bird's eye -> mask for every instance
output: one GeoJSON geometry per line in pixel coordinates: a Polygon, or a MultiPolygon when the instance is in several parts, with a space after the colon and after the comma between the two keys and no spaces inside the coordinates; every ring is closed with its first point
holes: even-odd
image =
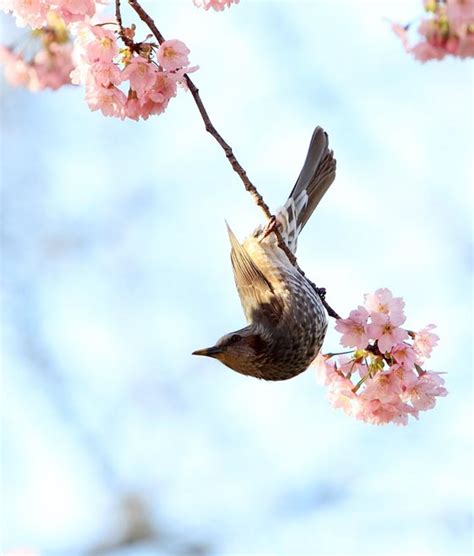
{"type": "Polygon", "coordinates": [[[233,344],[241,340],[241,336],[239,334],[235,334],[231,336],[229,340],[229,344],[233,344]]]}

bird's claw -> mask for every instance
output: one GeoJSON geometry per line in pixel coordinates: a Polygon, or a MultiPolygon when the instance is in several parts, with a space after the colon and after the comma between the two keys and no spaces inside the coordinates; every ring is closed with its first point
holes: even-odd
{"type": "Polygon", "coordinates": [[[262,241],[267,237],[273,232],[277,230],[278,223],[276,217],[272,215],[267,224],[263,232],[262,238],[261,238],[260,242],[262,241]]]}
{"type": "Polygon", "coordinates": [[[326,296],[326,288],[323,288],[315,287],[316,292],[321,299],[324,300],[326,296]]]}

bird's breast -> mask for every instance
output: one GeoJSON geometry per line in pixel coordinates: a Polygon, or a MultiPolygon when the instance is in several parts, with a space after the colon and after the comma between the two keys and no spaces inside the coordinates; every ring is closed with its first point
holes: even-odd
{"type": "Polygon", "coordinates": [[[259,242],[256,238],[250,237],[245,241],[244,245],[255,262],[268,279],[276,294],[280,296],[283,302],[283,311],[282,316],[276,327],[266,331],[269,341],[269,348],[267,353],[262,357],[260,373],[262,378],[269,380],[284,380],[295,376],[305,370],[318,353],[322,345],[327,327],[326,315],[321,300],[308,280],[291,264],[286,255],[274,242],[259,242]]]}

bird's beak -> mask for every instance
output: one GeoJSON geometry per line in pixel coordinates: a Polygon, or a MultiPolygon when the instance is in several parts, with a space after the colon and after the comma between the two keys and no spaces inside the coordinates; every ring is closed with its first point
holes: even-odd
{"type": "Polygon", "coordinates": [[[193,355],[198,355],[211,357],[215,357],[223,352],[223,351],[220,347],[213,346],[213,347],[196,350],[196,351],[192,352],[193,355]]]}

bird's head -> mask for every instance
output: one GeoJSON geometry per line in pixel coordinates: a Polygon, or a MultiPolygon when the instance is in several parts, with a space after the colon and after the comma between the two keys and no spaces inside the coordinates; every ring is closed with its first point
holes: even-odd
{"type": "Polygon", "coordinates": [[[203,355],[217,359],[225,365],[238,372],[246,375],[259,376],[259,370],[261,366],[262,357],[266,351],[267,343],[260,333],[256,332],[251,326],[228,334],[218,340],[215,345],[209,348],[201,349],[194,351],[192,355],[203,355]]]}

